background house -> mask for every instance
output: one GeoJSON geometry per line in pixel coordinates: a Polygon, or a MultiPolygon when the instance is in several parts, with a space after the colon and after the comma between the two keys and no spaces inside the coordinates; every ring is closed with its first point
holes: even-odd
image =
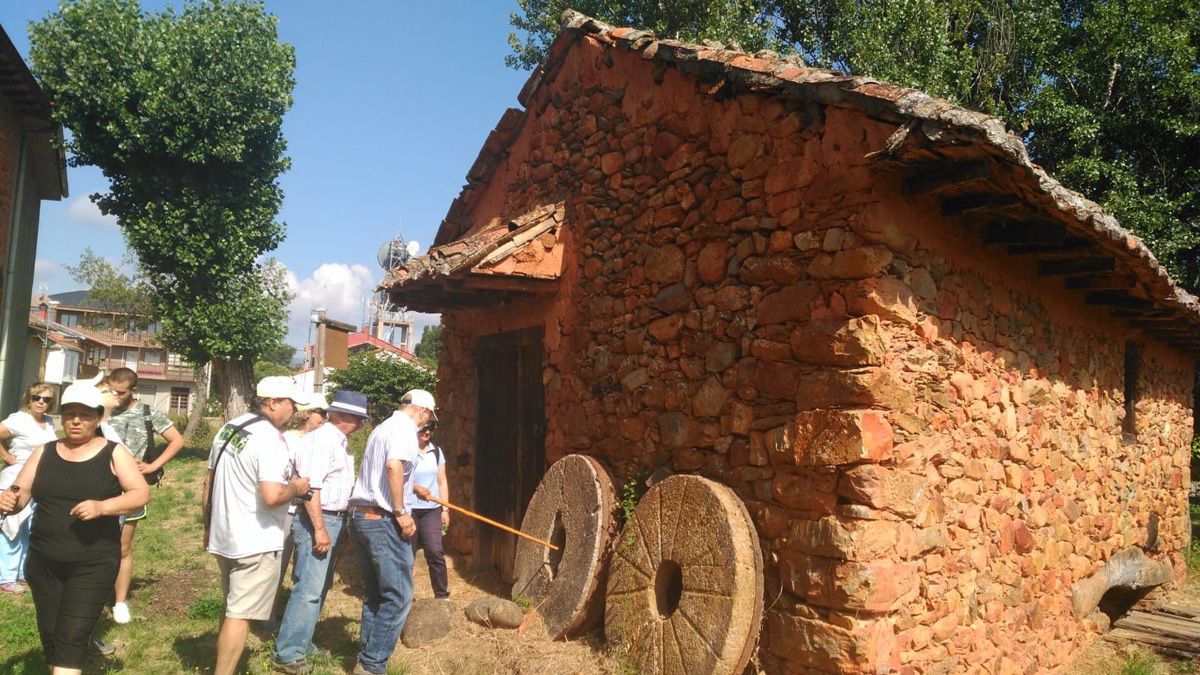
{"type": "Polygon", "coordinates": [[[99,372],[109,372],[118,367],[130,368],[138,373],[140,400],[161,411],[186,415],[197,398],[197,374],[195,368],[176,353],[171,352],[159,343],[156,337],[162,330],[159,324],[131,313],[110,309],[90,297],[88,291],[74,291],[48,296],[53,303],[49,308],[49,317],[55,324],[83,336],[80,345],[82,349],[78,377],[85,380],[99,372]]]}
{"type": "Polygon", "coordinates": [[[29,344],[29,299],[32,294],[41,200],[59,200],[67,195],[66,162],[61,148],[61,128],[51,120],[49,103],[5,31],[0,26],[0,414],[6,415],[19,407],[23,388],[33,381],[25,378],[29,344]]]}

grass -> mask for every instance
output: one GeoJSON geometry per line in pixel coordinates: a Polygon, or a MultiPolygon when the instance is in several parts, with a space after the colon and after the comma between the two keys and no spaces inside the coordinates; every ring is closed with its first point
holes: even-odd
{"type": "MultiPolygon", "coordinates": [[[[169,464],[164,482],[152,490],[149,519],[139,526],[134,548],[135,560],[133,592],[130,599],[133,622],[119,626],[103,615],[97,628],[99,634],[118,648],[110,658],[91,650],[84,672],[144,674],[212,672],[218,624],[223,605],[215,560],[201,546],[203,526],[199,506],[208,447],[201,439],[169,464]]],[[[458,611],[448,637],[418,649],[397,648],[388,666],[389,675],[430,675],[446,673],[539,672],[603,673],[616,671],[600,652],[598,640],[554,641],[530,631],[519,637],[515,631],[490,630],[471,623],[458,611]]],[[[362,602],[356,564],[348,547],[343,553],[313,642],[332,653],[313,658],[315,675],[349,672],[354,667],[362,602]]],[[[42,675],[48,671],[43,664],[31,595],[0,595],[0,675],[42,675]]],[[[507,595],[511,586],[460,568],[452,556],[448,561],[453,600],[460,609],[478,597],[507,595]]],[[[272,636],[253,625],[239,672],[260,675],[271,673],[272,636]]],[[[418,554],[414,583],[418,601],[433,596],[422,554],[418,554]]]]}
{"type": "MultiPolygon", "coordinates": [[[[135,544],[135,574],[131,605],[134,621],[127,625],[117,625],[104,615],[97,627],[98,633],[118,647],[116,654],[107,658],[92,650],[84,672],[127,673],[177,673],[210,671],[214,660],[217,622],[223,608],[215,560],[202,549],[202,523],[199,506],[207,449],[188,448],[170,464],[163,485],[152,489],[149,518],[139,527],[135,544]]],[[[0,597],[0,673],[19,675],[45,673],[31,595],[0,597]]],[[[271,636],[252,632],[241,672],[270,673],[271,636]]],[[[330,657],[318,666],[316,673],[342,673],[345,665],[330,657]]]]}

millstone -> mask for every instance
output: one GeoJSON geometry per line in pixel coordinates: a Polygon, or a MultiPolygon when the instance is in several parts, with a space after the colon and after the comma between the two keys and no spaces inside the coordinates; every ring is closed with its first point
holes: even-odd
{"type": "Polygon", "coordinates": [[[512,596],[516,600],[526,599],[539,610],[548,634],[555,639],[581,634],[596,624],[602,613],[605,563],[617,526],[616,519],[617,501],[610,475],[597,460],[582,455],[568,455],[551,466],[536,489],[524,516],[521,531],[556,545],[560,550],[554,551],[525,539],[518,540],[515,557],[512,596]]]}
{"type": "Polygon", "coordinates": [[[697,476],[674,475],[653,486],[639,502],[618,541],[609,571],[605,612],[605,635],[611,647],[639,673],[740,674],[752,655],[760,629],[763,600],[762,556],[756,532],[745,506],[729,487],[697,476]]]}

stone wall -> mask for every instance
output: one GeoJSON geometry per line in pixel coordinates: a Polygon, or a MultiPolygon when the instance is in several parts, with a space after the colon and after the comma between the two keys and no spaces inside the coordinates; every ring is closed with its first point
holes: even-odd
{"type": "MultiPolygon", "coordinates": [[[[1159,551],[1182,573],[1181,550],[1187,539],[1183,478],[1191,432],[1191,363],[1157,344],[1145,344],[1136,443],[1121,442],[1126,328],[1035,276],[1033,269],[981,248],[960,221],[942,218],[935,203],[901,197],[895,180],[874,171],[864,155],[880,149],[893,128],[844,109],[804,106],[752,93],[718,101],[692,79],[585,39],[532,99],[523,130],[468,216],[476,228],[565,199],[564,278],[556,297],[541,304],[446,312],[438,394],[455,498],[470,505],[477,397],[474,350],[480,335],[541,324],[546,335],[547,460],[582,451],[607,460],[620,483],[639,468],[661,466],[706,475],[732,486],[748,506],[763,542],[768,603],[757,662],[769,672],[935,672],[979,664],[1001,673],[1053,667],[1095,636],[1096,624],[1070,616],[1070,587],[1123,545],[1144,540],[1149,513],[1161,515],[1159,551]]],[[[469,553],[472,525],[452,529],[451,546],[469,553]]]]}

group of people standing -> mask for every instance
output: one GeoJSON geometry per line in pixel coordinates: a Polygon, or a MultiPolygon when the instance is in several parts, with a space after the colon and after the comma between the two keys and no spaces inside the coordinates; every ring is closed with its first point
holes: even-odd
{"type": "Polygon", "coordinates": [[[35,383],[25,393],[22,410],[9,416],[0,427],[0,438],[9,445],[0,455],[6,466],[0,473],[0,513],[6,514],[0,528],[0,590],[10,593],[25,593],[24,581],[32,592],[44,657],[55,675],[81,672],[89,641],[106,651],[108,646],[91,636],[103,608],[112,601],[114,621],[127,624],[132,618],[126,601],[132,580],[132,543],[138,522],[146,517],[150,491],[147,476],[154,483],[162,467],[182,448],[182,437],[164,414],[133,406],[137,383],[136,372],[123,368],[96,382],[76,382],[63,391],[60,403],[62,439],[48,414],[54,403],[54,389],[46,383],[35,383]],[[167,439],[167,447],[152,460],[145,455],[156,433],[167,439]]]}
{"type": "MultiPolygon", "coordinates": [[[[428,442],[436,419],[434,397],[423,389],[407,392],[398,411],[372,431],[359,469],[356,473],[348,439],[367,419],[368,399],[359,392],[340,390],[324,410],[323,421],[302,434],[283,434],[286,424],[307,401],[287,377],[266,377],[256,385],[255,410],[226,424],[214,438],[203,495],[206,518],[206,549],[217,558],[226,605],[218,633],[216,674],[232,674],[242,654],[251,621],[269,620],[287,558],[284,554],[290,505],[295,504],[289,535],[294,544],[293,587],[279,623],[272,662],[276,670],[288,673],[310,673],[308,657],[316,652],[312,639],[332,577],[338,543],[348,531],[362,570],[365,592],[356,673],[383,673],[403,627],[413,598],[412,567],[414,545],[425,547],[436,597],[449,598],[441,536],[450,519],[430,497],[447,498],[444,462],[441,451],[428,442]],[[418,517],[424,524],[418,539],[418,517]]],[[[310,404],[303,417],[311,419],[317,407],[310,404]]]]}
{"type": "MultiPolygon", "coordinates": [[[[232,674],[242,654],[251,621],[269,619],[288,559],[294,554],[292,591],[279,622],[272,665],[283,673],[311,672],[312,638],[332,577],[338,543],[347,531],[361,567],[365,590],[356,673],[385,673],[413,600],[412,564],[416,547],[424,548],[435,597],[448,600],[447,574],[441,539],[451,517],[435,499],[448,500],[444,454],[430,440],[437,421],[433,395],[421,389],[406,393],[398,410],[373,430],[357,473],[348,438],[367,421],[368,398],[355,391],[339,391],[328,404],[300,393],[288,377],[267,377],[257,384],[252,412],[227,422],[213,439],[202,496],[205,519],[205,549],[216,557],[226,606],[218,630],[215,673],[232,674]],[[294,553],[284,553],[285,540],[294,541],[294,553]],[[299,429],[283,434],[298,419],[299,429]]],[[[101,612],[111,602],[114,621],[124,624],[133,618],[127,603],[133,568],[132,544],[138,523],[147,518],[151,483],[157,483],[162,467],[182,449],[183,438],[164,414],[135,403],[137,376],[131,369],[117,369],[101,381],[71,384],[63,391],[59,408],[64,435],[60,440],[50,413],[55,399],[53,387],[40,382],[27,389],[21,410],[0,422],[0,462],[0,533],[0,591],[17,594],[32,590],[44,656],[54,675],[81,673],[89,642],[107,647],[92,637],[101,612]],[[147,456],[157,434],[167,441],[163,452],[147,456]]]]}

